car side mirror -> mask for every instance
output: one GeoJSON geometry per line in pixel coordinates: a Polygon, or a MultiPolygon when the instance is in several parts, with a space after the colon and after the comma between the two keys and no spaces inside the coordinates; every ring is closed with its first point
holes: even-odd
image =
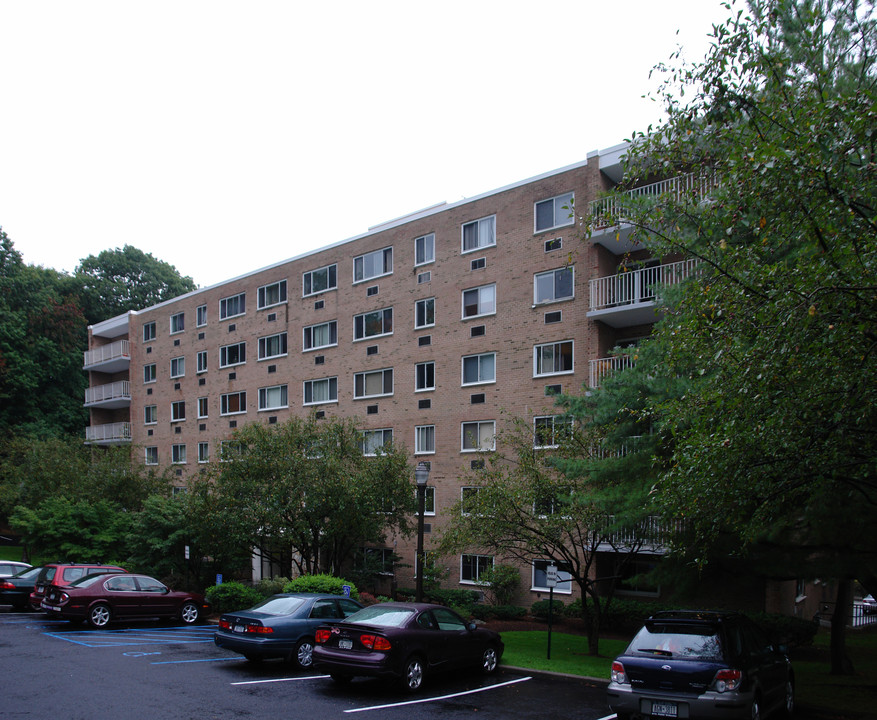
{"type": "Polygon", "coordinates": [[[477,629],[477,625],[475,621],[471,621],[467,624],[467,628],[470,632],[477,629]]]}

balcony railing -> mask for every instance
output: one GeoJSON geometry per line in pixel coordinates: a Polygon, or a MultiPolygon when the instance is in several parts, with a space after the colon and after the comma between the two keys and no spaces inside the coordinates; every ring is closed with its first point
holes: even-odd
{"type": "Polygon", "coordinates": [[[655,301],[657,292],[660,287],[675,284],[693,275],[698,264],[696,258],[672,263],[648,267],[590,280],[590,311],[626,306],[655,301]]]}
{"type": "Polygon", "coordinates": [[[86,443],[101,444],[109,444],[131,442],[131,422],[117,422],[86,427],[86,443]]]}
{"type": "Polygon", "coordinates": [[[633,366],[633,360],[631,356],[627,355],[619,355],[603,358],[596,359],[590,361],[589,374],[589,386],[593,388],[597,388],[602,378],[612,373],[633,366]]]}
{"type": "MultiPolygon", "coordinates": [[[[614,532],[604,545],[604,550],[613,548],[619,550],[640,546],[642,550],[647,550],[652,552],[661,551],[667,547],[673,534],[680,532],[683,528],[683,521],[679,520],[668,523],[659,516],[649,516],[634,527],[621,529],[614,532]]],[[[614,522],[614,516],[609,520],[614,522]]]]}
{"type": "Polygon", "coordinates": [[[85,393],[85,406],[111,403],[114,404],[125,404],[124,401],[130,401],[131,398],[129,381],[117,381],[112,383],[86,388],[85,393]]]}
{"type": "Polygon", "coordinates": [[[129,345],[129,340],[119,340],[112,343],[95,348],[84,352],[84,364],[83,369],[88,369],[109,364],[121,364],[130,360],[129,345]]]}

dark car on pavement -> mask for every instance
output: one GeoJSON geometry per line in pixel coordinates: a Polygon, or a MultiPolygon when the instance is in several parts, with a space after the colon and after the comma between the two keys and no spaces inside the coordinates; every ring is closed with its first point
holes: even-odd
{"type": "Polygon", "coordinates": [[[30,605],[35,610],[39,611],[47,588],[54,585],[68,585],[74,581],[87,575],[103,573],[122,573],[127,572],[122,568],[117,566],[94,563],[71,563],[49,563],[42,567],[29,598],[30,605]]]}
{"type": "Polygon", "coordinates": [[[42,567],[36,567],[22,570],[17,574],[10,577],[0,578],[0,605],[10,605],[17,611],[30,609],[29,596],[33,592],[36,579],[42,567]]]}
{"type": "Polygon", "coordinates": [[[324,625],[317,629],[315,637],[314,662],[316,669],[329,674],[336,682],[344,683],[357,676],[397,679],[405,690],[413,692],[419,689],[425,676],[437,672],[469,666],[479,667],[485,674],[496,670],[505,647],[498,633],[466,622],[452,610],[442,606],[420,603],[384,603],[365,608],[341,622],[324,625]]]}
{"type": "Polygon", "coordinates": [[[272,596],[249,609],[222,614],[213,640],[217,646],[242,654],[249,660],[256,661],[268,658],[281,658],[289,662],[293,662],[301,669],[311,668],[315,629],[327,621],[343,619],[362,609],[362,605],[348,598],[335,595],[302,593],[286,593],[272,596]]]}
{"type": "Polygon", "coordinates": [[[754,623],[738,613],[690,611],[668,611],[655,614],[649,618],[621,656],[612,663],[610,684],[607,691],[608,704],[620,720],[632,718],[693,718],[733,720],[759,720],[779,710],[790,716],[794,708],[794,676],[791,664],[783,648],[773,645],[754,623]]]}
{"type": "Polygon", "coordinates": [[[49,615],[75,621],[88,621],[93,627],[100,628],[106,626],[110,621],[150,617],[176,617],[186,624],[193,624],[209,610],[209,605],[202,594],[172,590],[154,578],[144,575],[123,573],[90,575],[77,580],[66,586],[50,586],[42,602],[42,607],[49,615]]]}

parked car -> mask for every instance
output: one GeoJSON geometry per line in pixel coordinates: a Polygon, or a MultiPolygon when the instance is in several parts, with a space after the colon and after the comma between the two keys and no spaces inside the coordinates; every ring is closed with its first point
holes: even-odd
{"type": "Polygon", "coordinates": [[[794,676],[791,664],[783,648],[773,646],[754,623],[738,613],[687,611],[669,611],[655,614],[648,619],[621,656],[612,663],[610,684],[607,691],[608,704],[620,720],[633,717],[651,717],[758,720],[776,711],[792,714],[794,703],[794,676]]]}
{"type": "Polygon", "coordinates": [[[436,672],[477,665],[486,674],[496,670],[504,649],[500,634],[465,621],[447,607],[420,603],[384,603],[365,608],[340,622],[323,625],[315,633],[314,664],[317,669],[330,675],[336,682],[345,683],[357,676],[397,679],[406,691],[413,692],[419,689],[425,676],[436,672]]]}
{"type": "Polygon", "coordinates": [[[249,609],[221,615],[214,641],[217,646],[242,654],[249,660],[256,661],[268,658],[281,658],[294,663],[301,669],[310,668],[313,661],[314,633],[318,626],[329,620],[345,618],[362,609],[362,605],[348,598],[335,595],[302,593],[286,593],[272,596],[249,609]]]}
{"type": "Polygon", "coordinates": [[[9,577],[15,575],[24,570],[30,569],[33,566],[28,563],[14,561],[2,560],[0,563],[0,577],[9,577]]]}
{"type": "Polygon", "coordinates": [[[172,590],[154,578],[144,575],[123,573],[119,574],[102,573],[83,577],[66,586],[50,585],[42,602],[42,607],[49,615],[75,621],[88,621],[94,628],[102,628],[113,620],[119,620],[148,617],[175,617],[187,624],[194,623],[209,610],[209,605],[202,594],[172,590]]]}
{"type": "Polygon", "coordinates": [[[126,572],[123,568],[115,566],[95,563],[49,563],[42,568],[35,582],[34,588],[29,597],[30,604],[33,609],[39,611],[47,588],[51,586],[68,585],[72,582],[87,575],[103,573],[122,573],[126,572]]]}
{"type": "Polygon", "coordinates": [[[0,605],[11,605],[13,609],[18,611],[30,609],[29,600],[30,593],[33,592],[35,581],[42,567],[35,567],[21,570],[18,574],[0,579],[0,605]]]}

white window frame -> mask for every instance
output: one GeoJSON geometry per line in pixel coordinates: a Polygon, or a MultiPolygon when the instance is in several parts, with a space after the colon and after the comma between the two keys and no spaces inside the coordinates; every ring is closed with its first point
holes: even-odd
{"type": "Polygon", "coordinates": [[[240,292],[223,298],[219,299],[219,317],[220,321],[242,316],[246,314],[246,292],[240,292]]]}
{"type": "Polygon", "coordinates": [[[203,327],[207,325],[207,306],[208,305],[204,304],[196,307],[196,327],[203,327]]]}
{"type": "Polygon", "coordinates": [[[574,212],[574,192],[569,192],[542,200],[534,203],[534,233],[546,232],[554,229],[573,225],[575,221],[574,212]],[[538,222],[538,216],[539,206],[550,204],[551,204],[552,218],[552,224],[549,226],[539,227],[538,222]]]}
{"type": "Polygon", "coordinates": [[[564,432],[568,433],[572,426],[572,417],[568,415],[557,414],[551,415],[535,416],[533,422],[533,449],[551,449],[556,448],[560,445],[557,441],[558,427],[564,432]],[[544,445],[538,443],[540,438],[537,429],[537,422],[547,420],[551,420],[551,436],[552,444],[544,445]],[[566,427],[565,431],[562,429],[566,427]]]}
{"type": "Polygon", "coordinates": [[[480,452],[490,452],[495,450],[496,424],[495,420],[482,420],[478,421],[465,421],[461,423],[461,452],[467,453],[480,452]],[[491,436],[490,447],[482,447],[480,442],[478,448],[467,448],[465,445],[467,426],[473,426],[477,426],[479,441],[482,433],[482,426],[490,425],[491,436]]]}
{"type": "Polygon", "coordinates": [[[156,339],[157,335],[156,326],[156,321],[151,321],[143,324],[143,342],[150,342],[156,339]]]}
{"type": "Polygon", "coordinates": [[[307,380],[303,382],[303,406],[321,405],[338,402],[338,380],[337,376],[331,376],[329,377],[307,380]],[[327,385],[329,399],[325,400],[312,401],[307,401],[307,394],[308,386],[311,386],[311,397],[314,397],[313,387],[318,383],[326,383],[327,385]],[[331,397],[331,392],[333,385],[334,380],[334,397],[331,397]]]}
{"type": "Polygon", "coordinates": [[[171,449],[172,450],[171,459],[171,464],[187,464],[187,448],[185,443],[179,443],[177,444],[172,444],[171,449]]]}
{"type": "MultiPolygon", "coordinates": [[[[494,556],[471,553],[463,553],[460,557],[460,584],[476,585],[483,584],[480,578],[481,574],[495,565],[495,560],[494,556]],[[475,577],[471,579],[464,579],[464,574],[463,570],[464,566],[465,558],[475,558],[475,577]],[[486,560],[490,563],[485,563],[488,567],[481,568],[482,563],[481,560],[486,560]]],[[[470,559],[469,563],[473,562],[470,559]]]]}
{"type": "Polygon", "coordinates": [[[466,387],[479,385],[492,384],[496,384],[496,352],[489,352],[463,356],[461,359],[461,386],[466,387]],[[478,380],[467,382],[465,370],[466,366],[466,360],[477,359],[478,375],[478,380]],[[483,375],[482,359],[492,357],[493,377],[486,380],[483,375]]]}
{"type": "Polygon", "coordinates": [[[201,350],[196,353],[196,374],[201,374],[208,371],[208,350],[201,350]]]}
{"type": "Polygon", "coordinates": [[[463,290],[461,294],[461,319],[466,320],[494,315],[496,314],[497,302],[497,298],[496,283],[489,284],[463,290]],[[467,309],[466,297],[467,293],[477,293],[477,300],[476,305],[477,311],[473,314],[467,314],[466,307],[467,309]],[[483,302],[482,297],[483,292],[491,289],[493,295],[492,300],[493,308],[485,311],[482,307],[483,302]]]}
{"type": "Polygon", "coordinates": [[[366,341],[381,337],[392,335],[394,322],[393,315],[393,306],[355,315],[353,319],[354,342],[359,342],[366,341]],[[381,328],[382,332],[370,335],[366,334],[366,316],[381,313],[381,328]],[[388,316],[389,318],[389,331],[385,330],[388,316]],[[358,337],[357,334],[361,328],[363,334],[358,337]]]}
{"type": "Polygon", "coordinates": [[[186,376],[185,375],[185,356],[179,356],[170,359],[170,378],[174,379],[186,376]]]}
{"type": "MultiPolygon", "coordinates": [[[[544,565],[546,570],[541,570],[541,575],[546,575],[548,566],[556,563],[550,560],[535,560],[531,565],[531,591],[549,592],[550,588],[546,585],[541,585],[537,584],[537,565],[544,565]]],[[[560,594],[572,595],[572,577],[569,572],[563,570],[558,567],[558,580],[557,584],[554,588],[554,592],[560,594]]]]}
{"type": "Polygon", "coordinates": [[[200,441],[198,444],[198,463],[200,464],[209,463],[209,442],[204,441],[200,441]]]}
{"type": "Polygon", "coordinates": [[[574,300],[575,296],[575,277],[574,266],[570,265],[552,270],[534,274],[533,287],[533,305],[541,305],[574,300]],[[562,296],[558,297],[556,293],[557,287],[557,274],[569,272],[571,276],[570,293],[568,296],[562,296]],[[548,299],[539,299],[538,294],[538,287],[540,278],[545,278],[549,276],[552,278],[552,297],[548,299]]]}
{"type": "Polygon", "coordinates": [[[353,283],[354,285],[381,277],[389,275],[393,273],[393,247],[390,246],[369,252],[353,258],[353,283]],[[370,274],[366,274],[365,266],[368,258],[376,263],[380,263],[381,271],[370,274]],[[360,276],[357,276],[357,268],[358,264],[360,276]]]}
{"type": "Polygon", "coordinates": [[[435,454],[435,425],[420,425],[415,427],[415,448],[414,452],[416,455],[435,454]],[[427,439],[432,442],[427,442],[427,448],[423,447],[423,439],[427,439]],[[431,449],[429,446],[431,443],[431,449]]]}
{"type": "Polygon", "coordinates": [[[533,357],[533,377],[537,378],[553,376],[573,374],[575,371],[575,355],[574,340],[562,340],[554,342],[541,344],[534,346],[533,357]],[[569,345],[570,349],[570,357],[572,368],[557,370],[557,359],[565,355],[558,352],[559,347],[569,345]],[[552,368],[549,372],[542,367],[540,372],[540,366],[545,366],[544,350],[549,347],[552,348],[552,368]]]}
{"type": "Polygon", "coordinates": [[[207,396],[197,397],[197,419],[204,419],[208,418],[209,414],[209,400],[207,396]]]}
{"type": "Polygon", "coordinates": [[[182,422],[186,420],[186,400],[181,400],[179,401],[172,401],[171,406],[171,423],[182,422]],[[180,409],[182,412],[180,415],[180,409]]]}
{"type": "Polygon", "coordinates": [[[362,436],[361,447],[363,455],[367,457],[374,457],[379,454],[375,451],[379,448],[383,448],[388,444],[392,444],[393,440],[393,428],[382,428],[380,429],[371,429],[362,431],[362,436]],[[381,444],[374,446],[374,452],[367,452],[371,444],[367,442],[367,438],[378,435],[376,434],[381,433],[381,444]]]}
{"type": "Polygon", "coordinates": [[[426,361],[421,363],[416,363],[415,368],[415,392],[423,392],[434,391],[436,387],[435,374],[435,361],[426,361]],[[420,379],[420,368],[425,367],[430,365],[432,366],[432,384],[421,387],[418,386],[420,379]]]}
{"type": "Polygon", "coordinates": [[[268,360],[286,356],[288,355],[288,347],[287,332],[283,332],[275,333],[271,335],[258,338],[258,361],[268,360]],[[271,355],[267,354],[269,342],[276,337],[279,344],[279,353],[271,355]]]}
{"type": "Polygon", "coordinates": [[[181,333],[185,331],[185,315],[184,311],[179,313],[176,313],[170,316],[169,321],[170,334],[172,335],[181,333]]]}
{"type": "Polygon", "coordinates": [[[433,263],[435,260],[435,233],[428,233],[414,239],[415,249],[415,267],[433,263]],[[423,259],[418,259],[419,255],[423,255],[423,259]]]}
{"type": "Polygon", "coordinates": [[[242,365],[246,363],[246,341],[236,342],[228,345],[220,346],[220,360],[219,365],[220,369],[242,365]],[[242,358],[236,362],[228,362],[228,349],[234,347],[241,349],[239,352],[239,357],[242,358]]]}
{"type": "Polygon", "coordinates": [[[288,400],[288,388],[287,384],[280,384],[276,385],[259,388],[258,401],[258,411],[266,411],[284,409],[289,407],[288,400]],[[279,391],[282,397],[281,404],[275,405],[269,405],[268,402],[270,391],[279,391]]]}
{"type": "Polygon", "coordinates": [[[144,425],[152,425],[157,424],[157,405],[144,405],[144,425]]]}
{"type": "Polygon", "coordinates": [[[144,384],[155,383],[157,380],[157,368],[156,363],[150,363],[143,366],[144,376],[144,384]]]}
{"type": "Polygon", "coordinates": [[[417,330],[436,326],[435,325],[435,297],[431,297],[415,301],[415,321],[414,326],[417,330]],[[432,320],[431,322],[426,321],[422,323],[419,322],[421,313],[421,305],[424,309],[423,314],[426,315],[429,311],[431,305],[432,320]]]}
{"type": "Polygon", "coordinates": [[[428,486],[425,488],[424,501],[424,515],[434,516],[436,513],[436,505],[435,486],[428,486]]]}
{"type": "Polygon", "coordinates": [[[145,446],[144,451],[144,464],[149,466],[158,465],[159,463],[158,446],[145,446]]]}
{"type": "Polygon", "coordinates": [[[461,255],[481,250],[488,247],[494,247],[496,244],[496,215],[495,214],[465,223],[461,227],[461,255]],[[466,229],[473,226],[476,239],[475,244],[467,249],[466,244],[466,229]],[[487,235],[492,235],[492,237],[487,237],[487,235]],[[485,235],[484,239],[481,235],[485,235]]]}
{"type": "Polygon", "coordinates": [[[247,410],[247,395],[246,391],[237,391],[233,392],[220,394],[220,416],[228,416],[246,414],[247,410]],[[238,407],[243,409],[228,411],[229,399],[233,397],[238,397],[238,407]]]}
{"type": "Polygon", "coordinates": [[[390,396],[394,395],[394,375],[393,368],[382,368],[380,369],[360,372],[354,374],[354,399],[356,400],[390,396]],[[365,392],[368,382],[367,377],[376,375],[380,374],[380,378],[381,392],[373,394],[357,394],[360,389],[365,392]],[[389,392],[386,391],[387,382],[388,376],[390,388],[389,392]]]}
{"type": "Polygon", "coordinates": [[[283,279],[278,281],[261,286],[257,290],[257,310],[260,310],[281,305],[287,303],[287,280],[283,279]],[[276,294],[279,299],[273,302],[267,302],[267,296],[270,290],[276,288],[276,294]]]}
{"type": "Polygon", "coordinates": [[[302,352],[309,352],[326,348],[338,346],[338,341],[337,320],[333,320],[304,327],[302,331],[302,352]],[[315,331],[325,327],[329,337],[330,342],[320,345],[314,345],[314,339],[315,331]],[[334,342],[331,342],[332,335],[334,335],[334,342]],[[310,347],[307,345],[310,340],[310,347]]]}
{"type": "Polygon", "coordinates": [[[337,290],[337,263],[333,263],[313,270],[302,273],[302,297],[309,297],[333,290],[337,290]],[[322,273],[325,272],[326,278],[326,287],[318,290],[313,290],[313,280],[314,276],[322,273]],[[311,285],[311,290],[307,291],[307,285],[311,285]]]}

